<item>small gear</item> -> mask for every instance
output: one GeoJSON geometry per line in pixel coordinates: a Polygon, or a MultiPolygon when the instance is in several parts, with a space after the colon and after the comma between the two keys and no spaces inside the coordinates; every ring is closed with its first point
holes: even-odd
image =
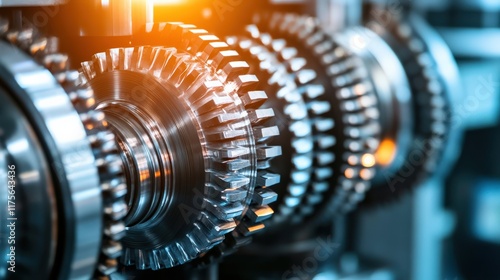
{"type": "MultiPolygon", "coordinates": [[[[330,187],[326,184],[313,185],[309,190],[305,202],[297,215],[299,220],[314,214],[313,221],[321,221],[330,217],[333,213],[349,211],[364,197],[364,193],[369,189],[371,180],[375,173],[374,164],[369,160],[378,146],[380,129],[377,101],[371,84],[360,60],[350,52],[339,44],[325,32],[314,18],[300,15],[275,13],[269,16],[256,17],[257,24],[260,29],[286,40],[290,45],[295,46],[298,51],[305,59],[308,68],[317,69],[317,76],[314,83],[324,85],[324,94],[319,95],[314,92],[309,92],[304,95],[307,101],[324,101],[329,103],[332,109],[329,113],[329,118],[334,122],[320,122],[316,126],[329,126],[331,130],[324,130],[325,134],[329,134],[335,136],[321,139],[316,145],[323,146],[336,155],[336,159],[331,166],[333,168],[334,180],[330,180],[330,187]]],[[[316,172],[323,172],[320,167],[316,172]]]]}
{"type": "MultiPolygon", "coordinates": [[[[80,124],[74,124],[75,128],[70,132],[77,134],[77,126],[81,124],[86,134],[86,144],[74,144],[74,148],[70,146],[68,139],[55,139],[63,158],[61,166],[56,166],[57,172],[64,172],[71,183],[74,178],[79,178],[78,170],[72,170],[73,161],[89,162],[90,168],[95,170],[98,175],[99,184],[95,185],[89,184],[86,195],[98,196],[94,202],[102,201],[103,206],[90,210],[96,212],[96,218],[88,213],[80,213],[86,209],[75,209],[75,220],[83,218],[103,223],[102,237],[99,241],[101,247],[99,261],[95,269],[94,276],[98,278],[105,277],[116,271],[118,258],[121,252],[120,240],[123,236],[124,230],[124,224],[122,220],[126,211],[126,206],[124,199],[127,190],[122,177],[122,166],[116,147],[113,134],[109,131],[104,114],[95,110],[95,102],[92,91],[88,87],[77,85],[79,75],[77,71],[69,70],[68,56],[58,51],[58,38],[42,36],[33,26],[25,26],[18,28],[10,28],[8,20],[0,18],[0,35],[7,41],[21,49],[31,56],[40,64],[50,71],[55,79],[64,90],[69,98],[70,109],[65,107],[66,100],[60,102],[55,110],[44,112],[45,107],[38,109],[45,119],[53,138],[68,138],[67,135],[59,134],[51,126],[57,123],[58,114],[68,114],[68,122],[74,121],[70,115],[74,109],[79,116],[80,124]],[[87,160],[86,155],[87,148],[87,144],[93,156],[87,160]],[[79,217],[86,215],[91,217],[79,217]]],[[[91,255],[92,238],[89,234],[85,244],[76,244],[74,261],[81,261],[81,258],[97,258],[91,255]]],[[[46,80],[47,85],[39,85],[39,91],[30,93],[43,97],[51,80],[46,80]]],[[[75,221],[77,235],[89,229],[82,227],[91,223],[75,221]]],[[[81,265],[76,274],[93,268],[94,263],[85,260],[85,265],[81,265]]],[[[70,191],[75,192],[77,188],[84,188],[86,184],[75,182],[70,191]]],[[[82,164],[82,171],[89,166],[82,164]]],[[[34,106],[42,106],[42,100],[38,103],[34,106]]],[[[34,79],[43,79],[43,77],[34,77],[34,79]]],[[[28,91],[37,89],[28,87],[28,91]]],[[[57,92],[58,88],[54,87],[53,91],[57,92]]],[[[75,207],[80,206],[75,202],[75,207]]]]}
{"type": "MultiPolygon", "coordinates": [[[[378,184],[368,193],[366,203],[368,205],[377,204],[394,200],[411,189],[430,176],[449,164],[442,164],[442,161],[450,159],[448,150],[453,149],[451,143],[459,141],[449,140],[457,138],[457,131],[451,128],[453,114],[451,105],[453,90],[457,91],[449,77],[457,75],[458,71],[449,51],[440,51],[439,55],[431,51],[433,43],[428,40],[441,40],[418,16],[405,11],[397,15],[391,14],[392,20],[386,25],[382,25],[369,16],[365,20],[365,24],[388,43],[401,61],[409,81],[414,100],[413,108],[415,125],[414,130],[414,136],[410,150],[403,164],[405,170],[414,170],[410,172],[399,170],[394,174],[390,174],[382,184],[378,184]],[[447,68],[444,72],[441,65],[446,65],[447,68]]],[[[385,8],[377,5],[367,5],[367,14],[371,15],[389,13],[385,8]]],[[[443,42],[439,42],[439,46],[445,46],[443,42]]]]}
{"type": "Polygon", "coordinates": [[[125,265],[135,265],[137,269],[158,269],[171,267],[185,263],[206,254],[210,249],[231,248],[247,242],[250,235],[264,228],[262,222],[274,213],[268,204],[276,200],[276,194],[269,187],[279,183],[280,175],[267,171],[271,159],[281,154],[281,147],[266,144],[274,137],[279,135],[278,126],[266,124],[274,115],[272,108],[260,108],[267,99],[266,93],[256,89],[257,77],[248,73],[249,65],[240,59],[238,53],[229,49],[228,45],[206,31],[184,23],[156,23],[148,26],[145,33],[134,38],[138,42],[161,45],[162,47],[147,46],[111,49],[94,55],[92,61],[83,62],[81,80],[94,88],[99,109],[110,115],[109,121],[115,132],[127,170],[127,183],[131,194],[128,198],[130,211],[126,215],[127,234],[123,241],[125,249],[122,260],[125,265]]]}

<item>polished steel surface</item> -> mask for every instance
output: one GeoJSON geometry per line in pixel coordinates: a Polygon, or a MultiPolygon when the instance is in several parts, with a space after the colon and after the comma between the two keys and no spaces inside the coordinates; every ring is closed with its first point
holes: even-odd
{"type": "Polygon", "coordinates": [[[452,104],[459,104],[463,101],[464,93],[457,63],[448,45],[438,33],[420,16],[416,14],[411,14],[408,19],[415,31],[416,36],[422,41],[434,62],[439,80],[443,87],[443,91],[444,97],[449,104],[448,112],[449,116],[449,129],[446,134],[446,143],[443,147],[443,154],[439,163],[432,166],[433,171],[438,177],[443,178],[449,174],[452,165],[458,158],[463,136],[464,127],[460,123],[460,118],[463,117],[452,104]]]}
{"type": "Polygon", "coordinates": [[[245,26],[246,31],[244,35],[228,38],[229,44],[237,49],[250,64],[262,83],[262,87],[270,97],[263,107],[273,108],[277,116],[275,122],[280,127],[281,133],[279,138],[275,140],[279,142],[285,152],[282,156],[274,160],[275,165],[273,171],[282,175],[281,183],[274,187],[278,197],[273,218],[266,221],[266,226],[274,227],[278,225],[287,226],[297,218],[296,212],[301,210],[303,203],[307,198],[307,190],[313,184],[325,184],[329,176],[315,177],[314,172],[315,168],[322,168],[327,169],[335,157],[326,148],[320,147],[314,142],[320,142],[322,137],[319,122],[327,120],[322,116],[330,110],[330,103],[318,101],[306,102],[303,94],[309,90],[315,88],[320,92],[324,92],[323,86],[315,82],[314,78],[316,74],[314,70],[306,68],[305,58],[299,56],[297,49],[287,45],[286,40],[279,38],[274,38],[269,34],[260,31],[256,25],[245,26]],[[283,57],[287,57],[287,61],[282,61],[283,57]],[[316,132],[316,139],[312,134],[316,132]]]}
{"type": "Polygon", "coordinates": [[[80,36],[131,36],[139,31],[146,23],[153,22],[153,2],[150,0],[117,0],[95,1],[80,1],[76,0],[69,3],[69,7],[73,9],[77,13],[75,19],[77,23],[80,36]],[[86,13],[81,13],[82,10],[87,11],[86,13]]]}
{"type": "MultiPolygon", "coordinates": [[[[25,182],[21,180],[19,188],[40,189],[40,185],[53,189],[47,192],[52,196],[55,188],[67,188],[70,196],[61,199],[70,199],[69,209],[58,209],[58,211],[67,212],[63,216],[71,214],[71,218],[66,225],[75,229],[66,232],[65,240],[72,251],[71,255],[65,257],[70,263],[69,278],[85,277],[91,274],[97,261],[95,257],[99,251],[102,229],[102,205],[100,185],[92,151],[83,125],[68,96],[51,73],[17,48],[4,42],[0,42],[0,61],[2,78],[14,94],[10,97],[4,97],[23,103],[23,109],[31,112],[31,122],[36,121],[42,128],[37,128],[40,140],[51,151],[43,151],[57,158],[62,165],[56,165],[47,159],[39,158],[26,161],[27,158],[36,156],[40,157],[43,150],[35,147],[35,153],[31,149],[37,145],[30,145],[29,140],[38,138],[32,134],[7,143],[6,147],[13,158],[16,153],[26,153],[20,159],[29,166],[38,164],[46,168],[37,167],[35,170],[45,169],[45,172],[38,171],[34,173],[27,170],[19,172],[21,179],[26,178],[25,182]],[[58,176],[52,179],[52,183],[47,183],[47,176],[39,177],[48,173],[48,168],[58,176]],[[33,116],[38,116],[35,121],[33,116]],[[21,176],[25,172],[26,177],[21,176]]],[[[54,212],[54,206],[46,206],[32,213],[54,212]]],[[[39,202],[55,205],[54,199],[48,198],[39,202]]],[[[5,127],[16,125],[15,120],[0,126],[5,127]]],[[[16,107],[11,106],[0,111],[3,113],[16,107]]],[[[3,121],[12,119],[12,114],[7,114],[3,121]]],[[[23,133],[21,128],[12,131],[18,133],[23,133]]],[[[19,119],[23,120],[22,113],[18,112],[19,119]]],[[[0,103],[4,106],[8,106],[8,101],[0,103]]],[[[54,222],[52,218],[48,218],[49,224],[54,222]]],[[[31,235],[42,231],[30,231],[31,235]]],[[[39,203],[29,203],[26,205],[36,205],[39,203]]],[[[41,250],[37,252],[47,252],[47,250],[41,250]]]]}
{"type": "Polygon", "coordinates": [[[375,90],[378,100],[379,111],[381,112],[380,119],[382,129],[381,142],[388,141],[395,143],[395,149],[392,153],[392,159],[377,166],[377,174],[374,180],[378,183],[386,183],[385,179],[399,171],[403,165],[412,143],[414,126],[413,119],[413,101],[410,87],[406,77],[404,68],[396,55],[386,42],[371,30],[363,27],[351,27],[337,36],[346,48],[355,53],[364,62],[364,69],[368,72],[375,90]]]}
{"type": "Polygon", "coordinates": [[[323,112],[315,125],[317,145],[324,150],[317,152],[316,162],[326,158],[327,164],[315,169],[315,177],[327,176],[323,183],[312,182],[305,199],[296,215],[298,220],[307,221],[315,225],[329,219],[333,213],[341,213],[353,210],[369,188],[374,174],[374,165],[364,162],[362,158],[373,158],[373,154],[379,143],[380,126],[379,121],[378,101],[369,80],[367,73],[351,51],[338,43],[323,27],[316,18],[302,15],[274,13],[268,16],[264,14],[256,20],[263,33],[268,32],[274,36],[279,36],[291,45],[289,49],[294,50],[305,59],[306,67],[314,70],[299,77],[309,78],[322,87],[313,87],[302,94],[306,102],[328,104],[331,109],[323,112]],[[332,160],[331,152],[334,156],[332,160]]]}
{"type": "MultiPolygon", "coordinates": [[[[31,278],[37,275],[48,277],[53,269],[57,243],[57,238],[59,233],[58,224],[59,215],[57,207],[54,181],[50,173],[48,162],[39,139],[33,127],[20,108],[3,86],[0,90],[0,127],[2,127],[2,146],[5,145],[5,152],[10,158],[9,163],[16,167],[15,192],[15,210],[13,214],[17,218],[16,237],[17,266],[21,269],[16,276],[31,278]],[[21,243],[22,239],[31,240],[40,240],[30,245],[21,243]]],[[[1,243],[3,248],[10,248],[11,244],[7,244],[8,239],[2,238],[1,243]]],[[[2,216],[7,215],[7,201],[2,207],[2,216]]],[[[7,179],[2,184],[2,191],[7,192],[7,179]]],[[[0,48],[4,51],[8,51],[0,41],[0,48]]],[[[2,218],[2,223],[7,221],[2,218]]],[[[0,67],[2,73],[4,67],[0,67]]],[[[2,229],[7,228],[6,224],[2,229]]]]}
{"type": "MultiPolygon", "coordinates": [[[[127,233],[124,239],[124,254],[122,261],[126,266],[133,265],[139,269],[160,269],[179,265],[197,258],[228,238],[248,239],[250,235],[264,228],[262,221],[273,213],[267,205],[277,197],[269,187],[279,182],[280,176],[267,171],[271,159],[281,154],[281,147],[267,145],[268,140],[279,134],[277,127],[264,123],[275,113],[262,115],[259,107],[268,97],[263,91],[252,91],[252,84],[259,82],[254,75],[247,75],[248,64],[240,60],[235,51],[211,52],[201,49],[188,48],[176,41],[166,41],[175,47],[144,47],[116,48],[94,55],[92,60],[82,63],[82,77],[95,91],[98,108],[109,116],[110,125],[116,134],[126,172],[129,192],[128,201],[130,209],[126,217],[127,233]],[[214,60],[210,63],[206,63],[209,56],[214,60]]],[[[181,22],[151,25],[145,35],[157,40],[192,32],[192,38],[186,38],[194,43],[203,40],[213,41],[214,46],[228,46],[205,31],[181,22]]]]}

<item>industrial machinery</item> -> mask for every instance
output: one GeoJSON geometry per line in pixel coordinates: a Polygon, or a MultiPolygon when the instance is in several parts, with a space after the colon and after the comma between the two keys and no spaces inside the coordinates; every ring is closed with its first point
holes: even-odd
{"type": "Polygon", "coordinates": [[[323,279],[499,279],[500,243],[500,201],[495,139],[498,133],[498,54],[493,48],[500,24],[497,6],[485,0],[435,3],[431,1],[265,0],[98,0],[0,0],[0,227],[0,279],[323,279]]]}

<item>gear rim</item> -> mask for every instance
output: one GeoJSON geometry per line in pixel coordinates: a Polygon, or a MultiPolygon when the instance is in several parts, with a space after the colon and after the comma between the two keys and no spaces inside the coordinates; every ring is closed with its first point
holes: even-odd
{"type": "MultiPolygon", "coordinates": [[[[271,91],[281,94],[281,97],[274,97],[288,99],[281,93],[286,90],[288,95],[292,96],[299,95],[301,99],[300,103],[307,116],[301,122],[307,121],[311,133],[320,126],[319,122],[332,122],[334,121],[323,116],[330,110],[330,104],[324,101],[302,101],[302,96],[309,87],[315,87],[321,96],[324,91],[323,85],[312,83],[316,76],[315,71],[305,68],[305,59],[299,55],[297,50],[293,46],[288,46],[286,40],[281,38],[274,38],[268,33],[262,33],[256,25],[247,25],[245,36],[230,37],[231,45],[238,45],[239,49],[246,54],[249,60],[258,68],[271,91]],[[281,77],[276,77],[275,69],[280,69],[281,77]]],[[[329,152],[315,145],[315,141],[319,142],[318,138],[323,139],[327,136],[317,129],[313,135],[316,139],[297,134],[292,128],[297,121],[290,114],[287,126],[291,132],[290,151],[298,157],[307,157],[310,163],[307,167],[309,175],[305,176],[304,171],[299,168],[291,169],[290,174],[290,183],[282,188],[286,188],[279,202],[281,202],[278,208],[279,213],[275,215],[271,225],[280,224],[290,219],[295,223],[299,222],[294,214],[300,206],[300,201],[304,199],[308,188],[312,185],[325,185],[332,174],[328,166],[336,157],[329,152]],[[305,140],[312,149],[302,152],[292,144],[300,139],[305,140]],[[314,176],[312,168],[325,169],[324,176],[320,177],[314,176]],[[302,178],[312,178],[303,181],[302,178]]]]}
{"type": "MultiPolygon", "coordinates": [[[[415,129],[416,141],[412,145],[412,153],[424,158],[415,163],[410,159],[406,159],[405,164],[415,170],[408,176],[402,172],[395,173],[389,183],[389,187],[378,186],[369,193],[366,202],[367,206],[390,202],[411,190],[418,184],[435,175],[443,176],[451,169],[445,164],[438,164],[444,162],[454,162],[457,157],[458,146],[461,141],[460,128],[454,124],[456,115],[451,105],[459,95],[458,69],[451,53],[440,36],[417,15],[404,9],[403,15],[399,15],[387,26],[381,26],[367,18],[364,23],[388,43],[402,62],[411,87],[412,93],[417,101],[414,106],[417,122],[415,129]]],[[[376,5],[368,5],[368,10],[373,9],[385,12],[384,8],[376,5]]]]}
{"type": "Polygon", "coordinates": [[[263,22],[262,16],[256,17],[257,25],[269,32],[279,34],[308,54],[306,58],[311,58],[318,67],[311,67],[315,69],[325,69],[326,71],[317,73],[322,75],[323,84],[328,86],[330,92],[340,92],[336,95],[331,94],[327,100],[331,103],[334,113],[336,142],[345,139],[342,143],[335,143],[335,147],[345,149],[337,155],[334,171],[341,174],[338,181],[331,182],[332,186],[326,192],[322,193],[312,189],[311,196],[317,199],[312,199],[300,214],[302,220],[314,213],[319,213],[309,221],[314,224],[321,223],[328,219],[333,214],[347,212],[353,209],[363,198],[370,186],[369,182],[374,174],[374,168],[362,166],[359,161],[352,164],[348,160],[349,156],[345,154],[372,154],[378,145],[378,139],[380,131],[378,124],[379,113],[376,107],[377,101],[372,91],[372,87],[366,79],[366,73],[360,72],[360,67],[356,65],[347,68],[341,63],[354,56],[340,45],[323,30],[317,20],[311,17],[293,14],[274,13],[263,17],[268,19],[268,23],[263,22]],[[365,144],[357,144],[360,149],[349,151],[351,143],[357,143],[357,139],[351,137],[346,129],[359,127],[353,126],[340,115],[341,108],[336,107],[338,101],[346,103],[352,103],[356,109],[348,114],[358,111],[365,116],[360,124],[366,124],[367,128],[366,135],[361,138],[365,144]],[[349,169],[353,169],[353,175],[348,178],[344,174],[349,169]],[[360,102],[364,95],[371,102],[360,102]],[[367,170],[362,178],[357,171],[367,170]],[[347,100],[343,98],[342,93],[349,93],[347,100]],[[361,96],[356,95],[357,91],[361,96]]]}
{"type": "Polygon", "coordinates": [[[39,118],[31,118],[42,137],[45,148],[45,153],[50,155],[52,163],[50,167],[53,179],[60,185],[56,189],[61,195],[57,201],[61,219],[65,221],[67,227],[63,229],[66,242],[74,242],[74,244],[59,245],[55,261],[61,264],[60,273],[66,277],[106,276],[116,270],[116,256],[120,251],[120,215],[123,205],[120,200],[124,191],[120,182],[121,165],[113,166],[114,146],[113,137],[106,129],[104,116],[93,112],[92,90],[77,85],[78,72],[68,70],[68,56],[58,52],[58,40],[54,37],[44,37],[32,25],[16,29],[9,28],[9,21],[0,18],[0,28],[2,37],[12,45],[19,47],[9,59],[22,56],[20,49],[30,56],[33,66],[15,69],[16,62],[6,67],[11,73],[20,72],[10,79],[16,81],[17,93],[25,110],[30,111],[39,118]],[[73,138],[65,136],[64,124],[60,120],[71,123],[73,138]],[[99,233],[91,235],[86,229],[99,229],[99,233]],[[88,240],[77,239],[82,235],[88,236],[88,240]],[[111,245],[107,237],[115,239],[111,245]],[[78,181],[91,181],[84,185],[78,181]],[[78,264],[84,260],[85,265],[78,264]],[[94,258],[97,262],[89,261],[94,258]],[[81,162],[80,166],[74,162],[81,162]],[[96,243],[98,247],[94,252],[96,243]],[[90,210],[86,208],[91,205],[90,210]]]}

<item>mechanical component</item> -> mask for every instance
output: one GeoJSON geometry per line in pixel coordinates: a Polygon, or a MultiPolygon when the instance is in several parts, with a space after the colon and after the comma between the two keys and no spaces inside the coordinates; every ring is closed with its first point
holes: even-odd
{"type": "MultiPolygon", "coordinates": [[[[327,121],[316,123],[316,130],[320,130],[322,135],[330,135],[330,137],[318,137],[316,145],[321,148],[333,151],[336,160],[327,167],[333,169],[334,178],[328,182],[332,187],[328,188],[328,184],[313,184],[307,191],[306,198],[301,206],[301,211],[297,213],[298,221],[314,213],[313,221],[318,222],[330,218],[332,213],[348,211],[354,207],[363,197],[374,174],[373,163],[369,160],[379,144],[378,137],[380,132],[378,102],[367,74],[360,60],[349,51],[330,38],[314,18],[299,15],[274,13],[270,16],[263,16],[257,19],[257,24],[262,31],[268,32],[277,38],[283,38],[290,46],[294,46],[305,59],[307,68],[316,69],[315,84],[320,84],[324,87],[324,91],[311,91],[303,95],[307,102],[326,102],[331,105],[331,110],[325,113],[327,121]]],[[[329,170],[323,168],[316,168],[316,177],[329,170]]],[[[325,153],[316,155],[320,158],[325,153]]]]}
{"type": "Polygon", "coordinates": [[[324,94],[325,91],[323,85],[314,83],[317,73],[313,70],[304,68],[306,60],[299,56],[296,48],[288,46],[285,39],[273,39],[270,34],[261,32],[256,25],[250,25],[246,27],[248,35],[228,38],[231,45],[238,47],[259,73],[259,79],[264,82],[265,89],[270,96],[267,106],[273,107],[282,117],[278,118],[282,127],[281,131],[287,133],[285,137],[281,137],[281,145],[287,152],[280,158],[280,162],[275,165],[280,168],[275,172],[290,176],[274,188],[278,193],[277,212],[269,222],[277,224],[289,221],[296,222],[301,221],[295,213],[299,211],[309,187],[324,190],[328,189],[328,179],[334,174],[330,166],[335,158],[333,152],[326,150],[333,145],[333,136],[329,136],[324,132],[332,128],[329,124],[333,124],[333,119],[329,118],[331,105],[325,101],[314,101],[313,98],[324,94]],[[308,102],[304,101],[302,95],[311,95],[308,102]],[[325,142],[330,145],[320,145],[325,142]]]}
{"type": "Polygon", "coordinates": [[[263,109],[259,108],[267,99],[267,93],[254,89],[258,82],[256,76],[248,74],[249,65],[238,57],[238,53],[227,49],[228,45],[206,31],[193,26],[180,23],[163,23],[147,26],[147,32],[136,37],[136,41],[166,46],[154,47],[116,48],[94,55],[92,60],[82,63],[81,81],[95,90],[98,108],[109,116],[109,124],[116,134],[127,176],[129,210],[125,218],[127,233],[123,241],[125,249],[122,260],[125,265],[135,265],[139,269],[158,269],[172,267],[187,262],[207,253],[213,247],[220,244],[214,251],[230,249],[248,241],[248,236],[264,228],[262,221],[273,213],[268,204],[276,200],[276,195],[269,187],[280,182],[280,176],[267,171],[271,159],[281,154],[281,147],[265,144],[273,137],[280,134],[276,125],[267,125],[266,121],[274,116],[273,108],[263,109]]]}
{"type": "Polygon", "coordinates": [[[72,17],[70,24],[74,24],[79,36],[86,36],[90,37],[95,36],[131,36],[140,31],[145,24],[149,22],[153,22],[153,1],[108,0],[106,1],[71,1],[67,6],[72,17]],[[88,19],[93,17],[93,21],[88,19]],[[86,11],[84,14],[80,11],[86,11]]]}
{"type": "Polygon", "coordinates": [[[409,85],[405,75],[404,69],[396,56],[389,46],[378,36],[368,29],[361,27],[352,27],[337,35],[336,40],[357,56],[363,63],[369,74],[370,80],[378,100],[378,105],[380,112],[384,112],[379,119],[382,128],[380,145],[374,155],[372,163],[376,168],[376,175],[372,180],[377,185],[390,183],[389,177],[404,168],[405,159],[411,150],[411,144],[413,137],[413,101],[409,85]]]}
{"type": "MultiPolygon", "coordinates": [[[[391,12],[391,21],[387,24],[383,24],[369,16],[365,19],[367,27],[375,32],[379,36],[388,43],[400,62],[401,61],[411,89],[413,101],[412,105],[413,113],[411,117],[414,123],[410,145],[407,153],[403,154],[401,163],[398,169],[382,174],[385,180],[379,180],[373,190],[368,193],[367,204],[378,203],[391,200],[399,196],[433,174],[441,174],[446,173],[446,168],[452,164],[442,164],[446,162],[451,162],[455,156],[455,147],[458,142],[458,130],[452,127],[453,119],[453,113],[450,105],[454,95],[458,92],[458,70],[450,52],[440,38],[416,15],[404,11],[396,15],[391,12]]],[[[390,12],[377,5],[368,5],[367,15],[382,15],[390,12]]],[[[383,142],[377,153],[381,154],[381,150],[385,147],[383,142]]],[[[390,78],[396,80],[391,73],[390,78]]]]}
{"type": "Polygon", "coordinates": [[[121,180],[121,163],[117,158],[113,135],[108,132],[103,114],[95,111],[92,91],[85,87],[75,85],[79,72],[68,70],[68,57],[58,52],[57,39],[43,36],[32,27],[10,28],[8,21],[0,18],[0,36],[11,43],[0,42],[1,109],[0,138],[16,170],[16,210],[12,213],[19,216],[18,256],[18,271],[15,277],[26,278],[54,277],[67,278],[91,277],[95,268],[96,277],[111,274],[116,268],[116,259],[121,251],[119,240],[124,227],[120,220],[125,212],[123,200],[126,190],[121,180]],[[101,256],[97,265],[99,250],[101,256]],[[31,55],[30,57],[19,49],[31,55]]]}

